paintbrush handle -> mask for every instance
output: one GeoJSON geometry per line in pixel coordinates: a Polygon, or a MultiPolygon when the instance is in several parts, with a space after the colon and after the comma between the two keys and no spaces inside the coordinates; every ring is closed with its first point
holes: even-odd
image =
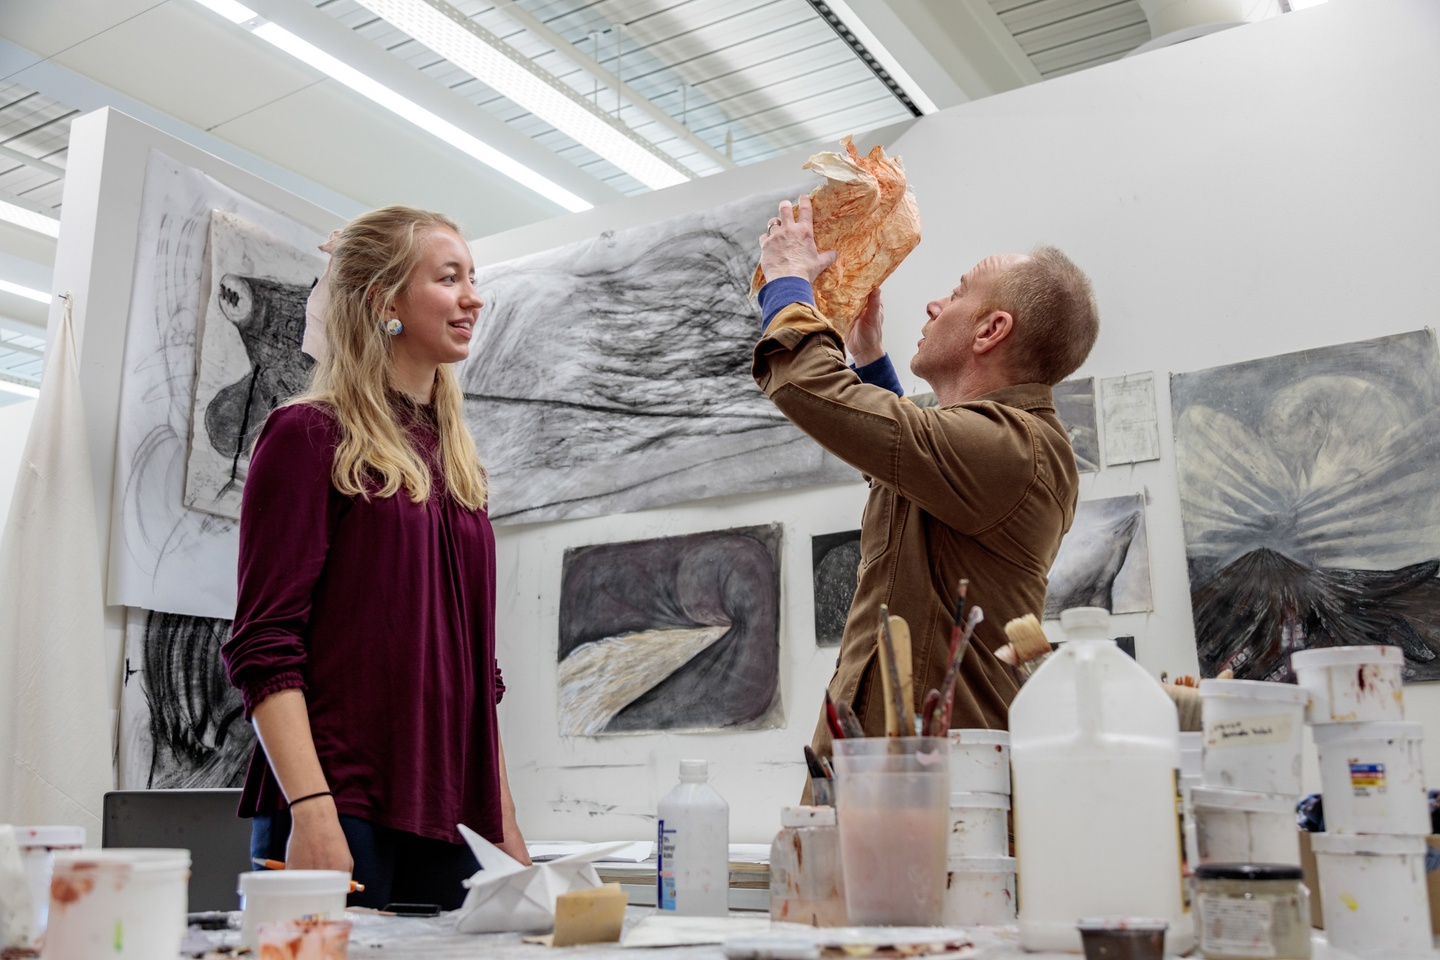
{"type": "Polygon", "coordinates": [[[839,722],[846,738],[862,738],[866,736],[863,726],[849,704],[842,700],[834,704],[839,722]]]}

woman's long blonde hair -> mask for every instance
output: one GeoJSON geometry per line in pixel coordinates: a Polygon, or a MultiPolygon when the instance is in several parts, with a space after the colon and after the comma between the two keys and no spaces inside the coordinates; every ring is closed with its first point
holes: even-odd
{"type": "MultiPolygon", "coordinates": [[[[313,369],[309,389],[289,402],[327,405],[339,421],[341,436],[331,473],[335,488],[348,496],[393,496],[404,488],[415,503],[425,502],[431,493],[431,476],[420,455],[407,440],[388,395],[398,392],[392,380],[391,338],[382,327],[394,303],[412,276],[430,232],[446,229],[462,236],[454,222],[440,214],[402,206],[389,206],[360,215],[346,225],[332,251],[329,272],[329,301],[325,314],[328,348],[313,369]]],[[[488,483],[471,436],[463,422],[461,388],[450,364],[438,368],[433,394],[439,437],[439,458],[447,492],[470,510],[485,506],[488,483]]]]}

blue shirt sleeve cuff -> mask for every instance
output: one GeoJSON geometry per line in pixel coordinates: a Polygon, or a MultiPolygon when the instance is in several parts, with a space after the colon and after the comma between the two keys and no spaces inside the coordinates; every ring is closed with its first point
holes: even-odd
{"type": "Polygon", "coordinates": [[[802,277],[781,277],[766,283],[759,292],[758,299],[762,315],[762,323],[761,327],[762,333],[775,315],[786,307],[794,303],[803,302],[813,307],[815,303],[811,284],[802,277]]]}
{"type": "Polygon", "coordinates": [[[861,366],[851,364],[851,368],[858,374],[862,382],[887,389],[899,396],[904,397],[904,392],[892,363],[887,353],[871,363],[861,366]]]}

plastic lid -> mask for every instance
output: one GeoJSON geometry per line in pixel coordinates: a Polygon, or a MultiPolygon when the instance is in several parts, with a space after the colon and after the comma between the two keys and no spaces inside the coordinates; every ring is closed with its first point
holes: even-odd
{"type": "Polygon", "coordinates": [[[958,857],[950,858],[947,863],[947,871],[953,873],[1010,873],[1016,871],[1016,858],[1006,856],[995,856],[985,857],[958,857]]]}
{"type": "Polygon", "coordinates": [[[81,826],[48,825],[44,826],[18,826],[14,828],[17,843],[21,848],[36,847],[56,848],[61,847],[83,847],[86,839],[86,829],[81,826]]]}
{"type": "Polygon", "coordinates": [[[1179,734],[1179,746],[1182,752],[1187,751],[1201,751],[1203,747],[1203,733],[1199,731],[1181,731],[1179,734]]]}
{"type": "Polygon", "coordinates": [[[1200,682],[1198,690],[1201,697],[1228,697],[1289,702],[1304,704],[1309,700],[1309,691],[1294,684],[1266,681],[1205,679],[1200,682]]]}
{"type": "Polygon", "coordinates": [[[1299,880],[1303,878],[1303,871],[1299,865],[1260,863],[1207,863],[1196,867],[1194,873],[1198,879],[1225,879],[1261,881],[1268,880],[1299,880]]]}
{"type": "Polygon", "coordinates": [[[680,776],[684,779],[693,779],[704,780],[708,778],[708,761],[703,759],[682,759],[679,763],[680,776]]]}
{"type": "Polygon", "coordinates": [[[1205,786],[1193,786],[1190,794],[1192,806],[1237,810],[1253,812],[1294,813],[1299,797],[1289,794],[1278,794],[1244,791],[1205,786]]]}
{"type": "Polygon", "coordinates": [[[1291,655],[1292,668],[1298,669],[1302,667],[1323,667],[1343,664],[1347,665],[1371,663],[1401,665],[1404,659],[1402,651],[1398,647],[1386,645],[1357,645],[1353,646],[1326,647],[1297,651],[1291,655]]]}
{"type": "Polygon", "coordinates": [[[1102,607],[1077,607],[1062,611],[1060,618],[1063,630],[1068,634],[1074,631],[1083,631],[1095,630],[1108,631],[1110,620],[1110,612],[1102,607]]]}
{"type": "Polygon", "coordinates": [[[987,808],[1009,810],[1011,805],[1010,795],[991,792],[969,792],[957,791],[950,794],[949,807],[987,808]]]}
{"type": "Polygon", "coordinates": [[[1315,744],[1351,741],[1408,740],[1419,741],[1423,739],[1423,723],[1416,721],[1346,721],[1342,722],[1310,724],[1315,744]]]}
{"type": "Polygon", "coordinates": [[[782,827],[828,826],[836,824],[836,813],[834,807],[828,806],[786,806],[781,809],[781,821],[782,827]]]}
{"type": "Polygon", "coordinates": [[[55,871],[81,871],[95,869],[122,869],[127,871],[152,872],[190,868],[191,863],[190,850],[181,848],[107,848],[96,850],[60,850],[55,852],[55,871]]]}
{"type": "Polygon", "coordinates": [[[961,729],[951,729],[948,733],[949,740],[954,744],[1010,745],[1010,731],[981,728],[963,728],[961,729]]]}
{"type": "Polygon", "coordinates": [[[1329,833],[1310,833],[1311,849],[1316,853],[1335,854],[1382,855],[1398,854],[1424,855],[1427,847],[1425,836],[1418,835],[1344,834],[1329,833]]]}
{"type": "Polygon", "coordinates": [[[249,897],[258,894],[287,895],[325,894],[348,894],[351,877],[348,873],[341,871],[315,870],[264,870],[239,874],[238,893],[249,897]]]}
{"type": "Polygon", "coordinates": [[[1083,931],[1127,931],[1148,932],[1168,930],[1169,921],[1162,918],[1114,916],[1116,917],[1083,918],[1077,921],[1077,928],[1083,931]]]}

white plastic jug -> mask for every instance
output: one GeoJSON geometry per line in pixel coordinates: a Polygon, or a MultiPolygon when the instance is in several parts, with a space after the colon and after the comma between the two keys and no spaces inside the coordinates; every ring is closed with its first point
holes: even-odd
{"type": "Polygon", "coordinates": [[[1024,684],[1010,708],[1013,809],[1019,892],[1020,944],[1028,950],[1081,952],[1077,919],[1087,917],[1144,917],[1167,920],[1166,954],[1183,953],[1193,945],[1194,928],[1182,881],[1181,828],[1177,782],[1180,760],[1177,709],[1158,683],[1110,639],[1108,612],[1102,608],[1075,608],[1061,614],[1066,641],[1024,684]]]}
{"type": "Polygon", "coordinates": [[[657,846],[657,907],[684,916],[727,916],[729,908],[729,805],[708,781],[708,763],[704,760],[680,760],[680,783],[658,803],[657,846]]]}

